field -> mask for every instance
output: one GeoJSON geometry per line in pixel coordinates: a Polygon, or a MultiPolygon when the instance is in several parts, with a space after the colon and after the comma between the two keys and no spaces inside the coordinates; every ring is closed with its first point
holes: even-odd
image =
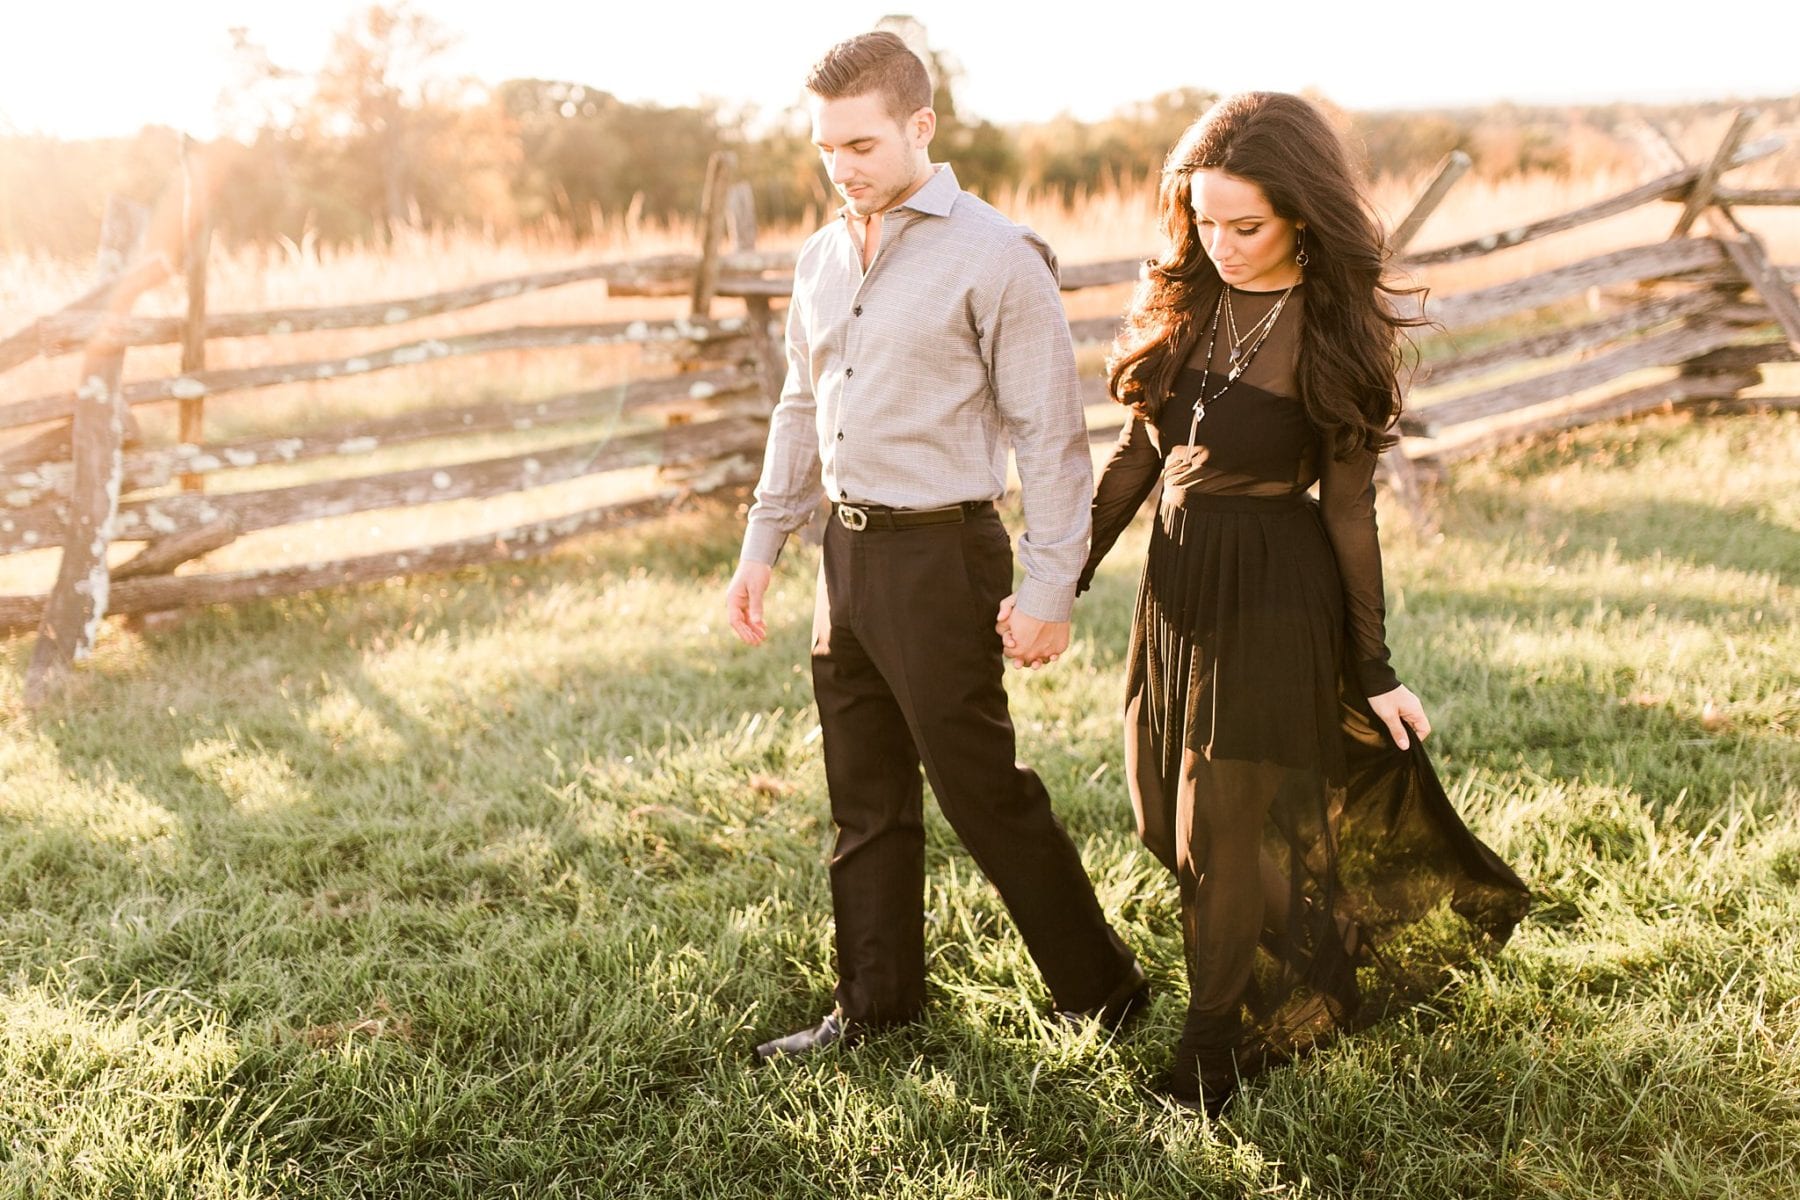
{"type": "Polygon", "coordinates": [[[1698,422],[1665,417],[1466,467],[1446,501],[1443,541],[1421,545],[1390,519],[1394,632],[1402,672],[1433,706],[1439,764],[1471,823],[1533,883],[1538,905],[1505,954],[1427,1006],[1256,1085],[1220,1126],[1162,1107],[1141,1086],[1167,1056],[1182,1004],[1173,888],[1133,839],[1119,779],[1117,703],[1137,535],[1110,560],[1063,663],[1012,681],[1025,754],[1045,773],[1109,911],[1151,965],[1161,992],[1151,1015],[1119,1042],[1053,1032],[1038,1019],[1047,1001],[993,895],[935,817],[930,827],[930,1021],[818,1065],[751,1071],[749,1045],[817,1015],[829,1001],[828,816],[803,664],[812,556],[791,554],[773,595],[773,642],[753,652],[731,641],[718,612],[737,532],[730,513],[696,513],[530,565],[214,612],[156,638],[114,631],[66,703],[32,716],[18,707],[27,640],[11,642],[0,678],[0,958],[6,992],[0,1050],[1,1193],[49,1196],[1007,1196],[1774,1197],[1789,1194],[1800,1143],[1800,622],[1800,420],[1788,414],[1698,422]]]}
{"type": "MultiPolygon", "coordinates": [[[[1384,509],[1396,665],[1431,708],[1438,767],[1470,824],[1532,883],[1537,905],[1505,952],[1418,1009],[1255,1083],[1219,1124],[1164,1106],[1144,1086],[1168,1060],[1184,999],[1173,884],[1135,841],[1119,775],[1122,657],[1143,524],[1115,552],[1077,613],[1076,645],[1055,667],[1010,677],[1023,756],[1044,774],[1110,914],[1153,972],[1155,1007],[1121,1039],[1051,1029],[1043,990],[994,895],[934,812],[929,819],[930,1016],[926,1023],[820,1062],[753,1071],[748,1047],[824,1012],[832,981],[824,783],[805,660],[815,550],[792,546],[771,593],[771,644],[753,652],[729,637],[720,602],[742,524],[731,503],[708,503],[532,563],[203,612],[162,633],[110,626],[68,696],[33,712],[21,700],[29,636],[0,644],[0,1195],[39,1197],[988,1197],[1771,1198],[1792,1195],[1800,1122],[1800,413],[1707,419],[1676,415],[1585,431],[1460,465],[1438,501],[1442,534],[1426,538],[1384,509]]],[[[409,295],[623,249],[418,235],[387,255],[296,247],[281,256],[218,252],[213,302],[224,310],[409,295]]],[[[392,372],[358,384],[262,391],[208,415],[240,435],[442,403],[540,395],[624,376],[635,362],[586,350],[392,372]]],[[[429,509],[244,540],[208,566],[423,539],[517,518],[491,504],[429,509]]],[[[1617,190],[1616,179],[1468,185],[1420,245],[1499,228],[1617,190]]],[[[1146,196],[1118,193],[1072,214],[1013,198],[1069,262],[1145,253],[1146,196]]],[[[420,333],[661,311],[575,288],[433,322],[420,333]]],[[[61,263],[0,263],[0,331],[79,292],[82,272],[61,263]]],[[[1673,212],[1662,209],[1517,251],[1538,266],[1664,235],[1673,212]]],[[[8,399],[68,386],[69,360],[4,377],[8,399]]],[[[317,334],[278,345],[295,358],[353,352],[369,335],[317,334]]],[[[41,582],[52,555],[0,558],[0,592],[41,582]]],[[[1800,225],[1755,213],[1780,260],[1800,260],[1800,225]]],[[[693,245],[689,229],[634,241],[632,255],[693,245]]],[[[1489,281],[1453,268],[1428,281],[1447,290],[1489,281]]],[[[133,353],[127,375],[166,373],[167,359],[133,353]]],[[[1391,213],[1412,187],[1385,184],[1377,196],[1391,213]]],[[[180,290],[164,289],[143,310],[176,311],[180,290]]],[[[152,440],[168,440],[172,419],[144,413],[152,440]]],[[[248,362],[269,342],[222,349],[248,362]]],[[[1119,294],[1080,301],[1116,312],[1119,294]]]]}

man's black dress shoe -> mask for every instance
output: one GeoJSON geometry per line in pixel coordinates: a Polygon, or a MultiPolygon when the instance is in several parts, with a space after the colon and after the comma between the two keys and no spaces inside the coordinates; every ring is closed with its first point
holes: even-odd
{"type": "Polygon", "coordinates": [[[1149,1008],[1150,988],[1145,974],[1140,965],[1134,962],[1125,978],[1099,1006],[1084,1010],[1053,1010],[1052,1019],[1067,1028],[1077,1029],[1091,1020],[1110,1032],[1120,1032],[1136,1017],[1149,1008]]]}
{"type": "Polygon", "coordinates": [[[754,1051],[757,1061],[768,1061],[776,1058],[805,1056],[841,1042],[847,1047],[854,1043],[849,1030],[838,1011],[832,1011],[815,1027],[799,1031],[758,1045],[754,1051]]]}

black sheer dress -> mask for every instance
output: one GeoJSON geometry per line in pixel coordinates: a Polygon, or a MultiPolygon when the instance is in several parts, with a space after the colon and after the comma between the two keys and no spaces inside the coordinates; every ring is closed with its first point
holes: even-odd
{"type": "MultiPolygon", "coordinates": [[[[1223,390],[1230,340],[1221,321],[1211,368],[1202,375],[1206,330],[1153,423],[1133,416],[1102,472],[1095,495],[1093,544],[1081,587],[1159,482],[1162,489],[1133,617],[1125,721],[1127,778],[1141,839],[1178,878],[1190,992],[1187,1024],[1175,1071],[1248,1073],[1441,986],[1448,969],[1504,942],[1528,905],[1527,887],[1459,820],[1419,743],[1399,751],[1365,699],[1397,687],[1385,640],[1382,573],[1374,506],[1374,453],[1338,461],[1296,397],[1295,366],[1305,305],[1303,285],[1295,289],[1242,376],[1223,390]],[[1204,417],[1192,419],[1204,387],[1204,417]]],[[[1272,309],[1281,293],[1230,291],[1237,328],[1249,329],[1272,309]]]]}

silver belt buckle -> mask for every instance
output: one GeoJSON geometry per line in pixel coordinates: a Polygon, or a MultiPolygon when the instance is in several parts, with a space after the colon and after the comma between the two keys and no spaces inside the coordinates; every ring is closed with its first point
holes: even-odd
{"type": "Polygon", "coordinates": [[[837,515],[840,522],[846,529],[853,531],[860,531],[866,528],[868,521],[868,513],[862,509],[851,505],[839,503],[837,510],[837,515]]]}

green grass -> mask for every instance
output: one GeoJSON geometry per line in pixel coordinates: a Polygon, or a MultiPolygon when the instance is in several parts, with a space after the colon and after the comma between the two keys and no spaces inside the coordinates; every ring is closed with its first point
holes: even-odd
{"type": "Polygon", "coordinates": [[[1012,678],[1024,755],[1043,772],[1111,913],[1161,985],[1150,1016],[1117,1041],[1047,1029],[1044,993],[996,899],[934,813],[930,826],[930,1020],[822,1062],[750,1071],[749,1045],[821,1014],[833,979],[824,859],[831,836],[804,661],[814,552],[793,546],[771,594],[772,644],[753,652],[731,640],[719,608],[738,530],[731,513],[691,513],[537,563],[210,612],[156,636],[111,630],[65,700],[33,715],[18,702],[29,638],[0,650],[0,1196],[971,1197],[985,1196],[1772,1197],[1791,1195],[1800,1141],[1800,421],[1793,415],[1611,426],[1462,467],[1440,503],[1444,538],[1422,545],[1391,522],[1389,588],[1398,664],[1432,709],[1439,766],[1472,825],[1533,883],[1539,905],[1504,953],[1428,1004],[1254,1084],[1220,1125],[1163,1107],[1142,1086],[1168,1060],[1183,1001],[1173,886],[1134,841],[1118,774],[1122,658],[1142,527],[1127,537],[1078,611],[1078,644],[1055,668],[1012,678]]]}

